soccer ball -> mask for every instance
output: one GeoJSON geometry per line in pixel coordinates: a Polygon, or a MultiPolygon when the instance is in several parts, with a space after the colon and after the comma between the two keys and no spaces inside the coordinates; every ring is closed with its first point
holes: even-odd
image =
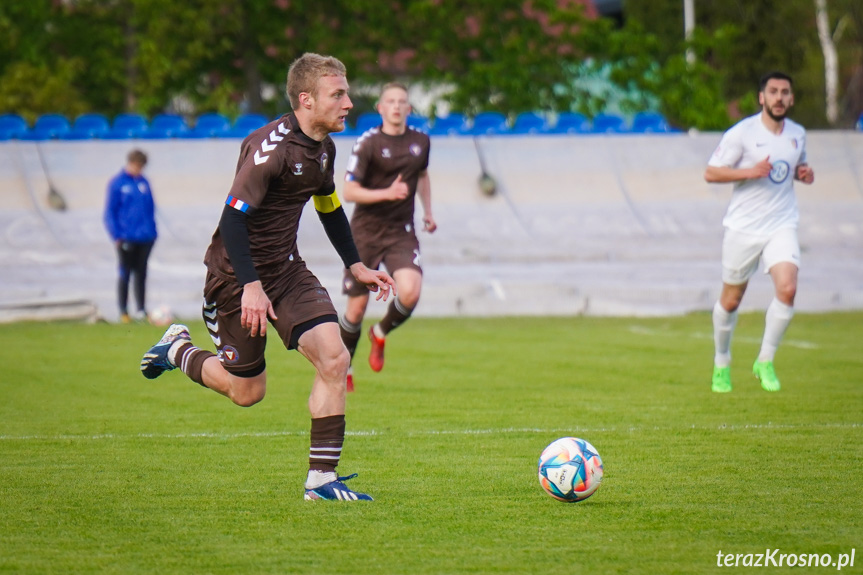
{"type": "Polygon", "coordinates": [[[151,324],[155,326],[166,326],[172,323],[174,318],[170,308],[166,305],[161,305],[149,311],[148,319],[151,324]]]}
{"type": "Polygon", "coordinates": [[[577,502],[589,498],[598,488],[603,476],[603,465],[597,450],[585,440],[573,437],[563,437],[549,444],[540,455],[538,463],[538,475],[541,486],[551,497],[566,502],[577,502]]]}

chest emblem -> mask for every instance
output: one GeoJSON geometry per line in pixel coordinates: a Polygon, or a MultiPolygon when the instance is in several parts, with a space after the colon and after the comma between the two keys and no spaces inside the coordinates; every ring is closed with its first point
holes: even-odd
{"type": "Polygon", "coordinates": [[[389,148],[383,148],[381,152],[382,157],[387,159],[391,158],[391,153],[389,148]]]}
{"type": "Polygon", "coordinates": [[[773,163],[771,171],[769,175],[770,180],[778,184],[784,182],[790,173],[790,165],[786,162],[781,160],[773,163]]]}
{"type": "Polygon", "coordinates": [[[412,144],[409,148],[410,154],[416,157],[420,156],[421,151],[421,147],[417,144],[412,144]]]}
{"type": "Polygon", "coordinates": [[[320,164],[321,172],[325,172],[327,167],[328,161],[328,155],[325,151],[321,156],[320,160],[320,164]]]}
{"type": "Polygon", "coordinates": [[[302,162],[298,162],[294,164],[294,168],[293,173],[295,175],[302,175],[303,173],[303,166],[302,162]]]}

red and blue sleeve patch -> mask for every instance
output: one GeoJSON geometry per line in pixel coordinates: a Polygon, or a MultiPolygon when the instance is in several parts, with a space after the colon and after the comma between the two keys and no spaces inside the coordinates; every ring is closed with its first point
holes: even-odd
{"type": "Polygon", "coordinates": [[[235,197],[229,194],[226,201],[226,205],[230,206],[244,213],[248,213],[250,209],[252,209],[250,205],[235,197]]]}

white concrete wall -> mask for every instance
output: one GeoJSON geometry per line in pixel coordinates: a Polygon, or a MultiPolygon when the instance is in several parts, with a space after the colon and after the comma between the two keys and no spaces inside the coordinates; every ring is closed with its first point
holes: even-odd
{"type": "MultiPolygon", "coordinates": [[[[705,184],[702,171],[721,134],[669,135],[502,136],[478,140],[487,168],[498,182],[498,195],[487,198],[476,186],[481,170],[473,138],[433,138],[430,172],[438,233],[421,235],[426,281],[418,315],[551,314],[660,314],[710,308],[719,290],[721,222],[731,187],[705,184]]],[[[127,151],[138,146],[151,157],[147,170],[158,204],[161,236],[151,260],[150,304],[166,303],[183,315],[198,315],[204,271],[201,259],[217,221],[235,169],[240,140],[169,140],[163,141],[3,142],[0,152],[0,307],[24,301],[91,300],[106,318],[116,318],[114,299],[115,255],[100,221],[106,182],[122,167],[127,151]],[[53,186],[65,197],[69,210],[56,212],[47,205],[48,182],[38,153],[40,149],[53,186]]],[[[800,238],[804,250],[798,310],[863,309],[863,132],[809,132],[808,153],[817,178],[814,186],[797,185],[801,214],[800,238]]],[[[311,208],[307,210],[300,231],[300,251],[340,305],[340,264],[311,208]]],[[[743,309],[764,308],[772,295],[769,280],[759,275],[752,284],[743,309]]],[[[341,181],[353,138],[337,137],[337,183],[341,181]]],[[[370,313],[379,315],[384,308],[377,304],[370,313]]]]}

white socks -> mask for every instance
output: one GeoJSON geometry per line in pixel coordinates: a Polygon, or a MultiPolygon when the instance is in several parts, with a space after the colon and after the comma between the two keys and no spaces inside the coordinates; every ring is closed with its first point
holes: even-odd
{"type": "MultiPolygon", "coordinates": [[[[758,361],[773,361],[777,350],[794,314],[794,308],[783,303],[774,297],[767,309],[765,319],[765,329],[761,347],[758,357],[758,361]]],[[[737,311],[731,312],[726,311],[717,300],[714,306],[712,315],[713,319],[715,352],[714,362],[717,367],[729,367],[731,359],[730,347],[732,334],[737,322],[738,315],[737,311]]]]}
{"type": "Polygon", "coordinates": [[[714,364],[718,367],[729,367],[731,360],[730,345],[733,332],[737,322],[738,315],[737,310],[730,312],[724,309],[718,301],[714,304],[713,313],[714,338],[715,350],[714,364]]]}
{"type": "Polygon", "coordinates": [[[325,472],[317,470],[309,470],[305,485],[305,489],[313,489],[337,480],[337,476],[335,472],[325,472]]]}
{"type": "Polygon", "coordinates": [[[773,361],[777,349],[794,314],[794,310],[792,306],[788,306],[774,297],[767,309],[765,320],[765,329],[761,347],[757,361],[773,361]]]}
{"type": "Polygon", "coordinates": [[[173,342],[169,348],[167,355],[167,358],[170,364],[178,368],[178,364],[176,359],[176,355],[180,347],[186,343],[192,343],[187,339],[179,338],[173,342]]]}

